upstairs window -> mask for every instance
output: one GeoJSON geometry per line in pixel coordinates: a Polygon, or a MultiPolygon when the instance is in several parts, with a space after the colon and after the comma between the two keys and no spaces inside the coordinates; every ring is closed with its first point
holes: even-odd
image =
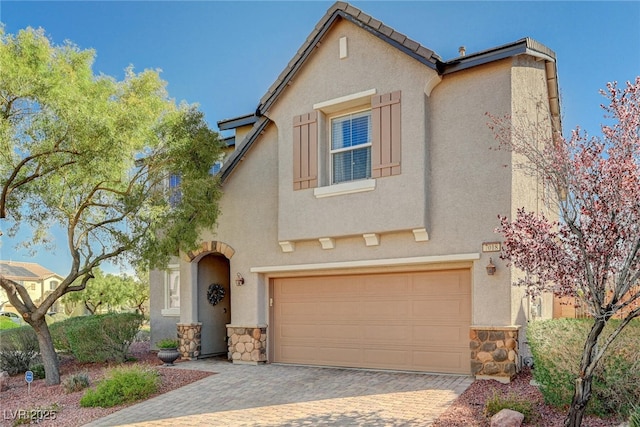
{"type": "Polygon", "coordinates": [[[336,117],[331,119],[331,180],[332,184],[370,178],[371,174],[371,110],[367,110],[336,117]]]}
{"type": "Polygon", "coordinates": [[[171,206],[175,206],[179,203],[181,199],[181,195],[180,186],[181,179],[180,175],[176,174],[171,174],[169,177],[168,188],[169,186],[169,202],[171,206]]]}

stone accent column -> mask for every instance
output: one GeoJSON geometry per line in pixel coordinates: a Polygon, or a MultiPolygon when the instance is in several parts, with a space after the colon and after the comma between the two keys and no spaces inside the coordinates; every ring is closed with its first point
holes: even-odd
{"type": "Polygon", "coordinates": [[[471,326],[470,333],[471,365],[473,375],[478,379],[493,379],[505,383],[509,383],[517,373],[518,369],[518,340],[520,325],[513,325],[511,326],[471,326]]]}
{"type": "Polygon", "coordinates": [[[262,325],[254,327],[250,327],[231,325],[227,325],[228,347],[228,359],[239,364],[254,364],[265,363],[267,360],[266,350],[267,334],[267,327],[262,325]]]}
{"type": "Polygon", "coordinates": [[[177,323],[177,335],[180,343],[178,350],[180,352],[182,360],[196,360],[200,354],[201,348],[201,333],[202,323],[198,322],[199,323],[177,323]]]}

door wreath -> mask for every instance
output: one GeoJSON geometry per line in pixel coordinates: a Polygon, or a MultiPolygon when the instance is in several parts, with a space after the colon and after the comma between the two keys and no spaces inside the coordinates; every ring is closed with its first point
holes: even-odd
{"type": "Polygon", "coordinates": [[[207,293],[207,298],[209,303],[215,306],[224,298],[225,294],[225,290],[223,286],[219,284],[214,283],[209,286],[207,293]]]}

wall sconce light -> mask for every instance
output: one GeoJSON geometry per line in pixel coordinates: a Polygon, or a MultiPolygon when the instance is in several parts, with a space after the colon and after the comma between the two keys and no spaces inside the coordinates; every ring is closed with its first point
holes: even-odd
{"type": "Polygon", "coordinates": [[[490,258],[489,263],[486,267],[487,274],[490,275],[494,275],[494,274],[496,271],[496,266],[493,264],[492,259],[493,258],[490,258]]]}
{"type": "Polygon", "coordinates": [[[236,285],[239,286],[243,285],[245,282],[245,280],[240,273],[237,273],[237,276],[235,280],[236,285]]]}

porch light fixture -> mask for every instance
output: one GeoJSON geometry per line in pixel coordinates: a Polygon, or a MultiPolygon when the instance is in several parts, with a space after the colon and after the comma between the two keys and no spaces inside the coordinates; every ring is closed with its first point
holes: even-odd
{"type": "Polygon", "coordinates": [[[238,271],[235,281],[236,285],[239,286],[243,285],[245,282],[245,280],[239,272],[238,271]]]}
{"type": "Polygon", "coordinates": [[[489,263],[486,267],[487,274],[490,275],[494,275],[494,274],[496,271],[496,266],[493,264],[492,259],[493,258],[490,258],[489,263]]]}

